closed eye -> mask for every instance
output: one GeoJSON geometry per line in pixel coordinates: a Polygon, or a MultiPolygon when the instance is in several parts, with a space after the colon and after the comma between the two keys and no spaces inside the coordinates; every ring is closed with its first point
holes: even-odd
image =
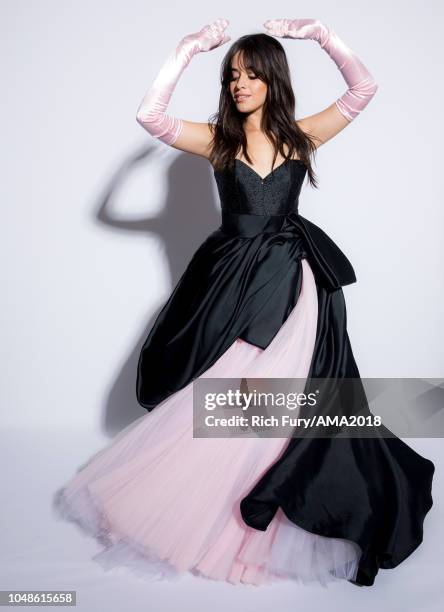
{"type": "MultiPolygon", "coordinates": [[[[259,78],[255,75],[248,75],[248,78],[252,80],[258,79],[259,78]]],[[[238,78],[237,76],[232,76],[230,79],[230,81],[232,81],[238,78]]]]}

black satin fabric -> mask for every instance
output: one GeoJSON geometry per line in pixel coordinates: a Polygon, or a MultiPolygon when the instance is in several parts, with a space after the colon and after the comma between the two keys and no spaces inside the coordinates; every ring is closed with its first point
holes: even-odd
{"type": "MultiPolygon", "coordinates": [[[[335,437],[332,426],[328,432],[334,437],[291,438],[280,457],[254,485],[240,503],[241,515],[246,524],[256,529],[265,530],[280,506],[291,521],[310,532],[329,537],[345,538],[358,544],[362,551],[355,583],[362,586],[372,586],[380,568],[388,569],[396,567],[423,542],[423,525],[425,517],[433,504],[432,483],[435,467],[432,461],[423,457],[382,425],[371,429],[373,437],[340,437],[340,430],[335,437]]],[[[346,309],[342,288],[331,291],[317,285],[319,312],[316,343],[309,376],[314,378],[331,377],[360,380],[346,327],[346,309]]],[[[363,386],[353,384],[354,400],[342,406],[342,414],[370,414],[363,386]]],[[[326,404],[322,411],[316,410],[316,414],[338,414],[338,403],[334,401],[334,408],[326,404]]],[[[304,391],[309,394],[317,386],[309,380],[304,391]]]]}
{"type": "MultiPolygon", "coordinates": [[[[206,371],[238,337],[265,350],[296,304],[302,282],[301,259],[306,258],[314,272],[318,295],[318,318],[315,347],[305,392],[310,392],[313,378],[360,378],[347,331],[346,308],[342,287],[357,280],[353,267],[342,251],[321,228],[299,214],[298,200],[306,169],[300,160],[288,160],[264,179],[240,160],[231,168],[214,173],[221,201],[222,223],[198,248],[156,320],[142,347],[138,363],[136,391],[138,401],[148,411],[206,371]]],[[[291,438],[281,455],[241,501],[241,513],[245,523],[256,529],[265,530],[280,506],[293,523],[311,532],[330,537],[346,538],[360,545],[362,552],[356,584],[372,585],[379,568],[393,568],[421,544],[424,517],[432,505],[431,490],[434,464],[418,454],[396,437],[384,437],[384,427],[375,430],[375,438],[291,438]]],[[[364,389],[357,383],[353,397],[343,401],[344,413],[351,414],[368,410],[364,389]]],[[[333,409],[326,404],[324,412],[333,409]]]]}
{"type": "Polygon", "coordinates": [[[317,281],[326,288],[333,289],[354,282],[356,278],[351,264],[336,244],[321,229],[298,214],[298,197],[306,172],[301,160],[289,160],[263,179],[248,166],[240,162],[231,170],[214,172],[221,199],[222,223],[198,248],[156,320],[142,347],[137,368],[137,398],[140,404],[149,411],[173,393],[182,388],[209,368],[238,337],[264,349],[270,343],[296,304],[301,288],[301,259],[306,257],[311,265],[317,281]]]}

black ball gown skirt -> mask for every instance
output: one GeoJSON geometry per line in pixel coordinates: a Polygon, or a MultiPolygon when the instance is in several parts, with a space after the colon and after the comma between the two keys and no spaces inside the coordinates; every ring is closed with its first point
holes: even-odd
{"type": "Polygon", "coordinates": [[[193,381],[204,378],[228,378],[243,381],[271,378],[299,378],[305,380],[307,392],[315,378],[354,379],[353,395],[344,402],[343,409],[348,415],[369,409],[347,332],[346,307],[342,287],[357,280],[348,258],[323,230],[298,213],[298,198],[307,169],[300,160],[287,160],[264,178],[238,159],[232,167],[214,173],[221,201],[222,224],[199,246],[155,322],[139,353],[136,388],[137,401],[148,411],[120,433],[73,476],[58,495],[58,506],[63,517],[73,520],[103,543],[103,549],[94,558],[107,569],[126,566],[146,577],[175,577],[186,571],[217,580],[255,585],[282,580],[322,583],[343,578],[358,585],[372,585],[379,569],[395,568],[422,543],[424,518],[432,506],[433,464],[383,427],[375,428],[373,437],[342,437],[334,430],[329,436],[204,438],[193,437],[193,381]]]}

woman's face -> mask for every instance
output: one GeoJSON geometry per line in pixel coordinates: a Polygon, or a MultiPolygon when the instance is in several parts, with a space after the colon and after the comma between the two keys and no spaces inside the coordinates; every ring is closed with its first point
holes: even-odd
{"type": "Polygon", "coordinates": [[[237,109],[241,112],[248,113],[255,111],[263,105],[266,99],[267,91],[267,84],[258,78],[252,70],[245,69],[243,65],[239,62],[240,51],[233,56],[231,63],[231,69],[230,92],[237,109]]]}

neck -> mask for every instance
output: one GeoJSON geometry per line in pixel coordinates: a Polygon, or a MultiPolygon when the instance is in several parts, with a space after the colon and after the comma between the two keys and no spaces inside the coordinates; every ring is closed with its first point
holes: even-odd
{"type": "Polygon", "coordinates": [[[261,107],[250,113],[248,113],[244,121],[243,126],[246,133],[260,132],[261,130],[262,109],[261,107]]]}

